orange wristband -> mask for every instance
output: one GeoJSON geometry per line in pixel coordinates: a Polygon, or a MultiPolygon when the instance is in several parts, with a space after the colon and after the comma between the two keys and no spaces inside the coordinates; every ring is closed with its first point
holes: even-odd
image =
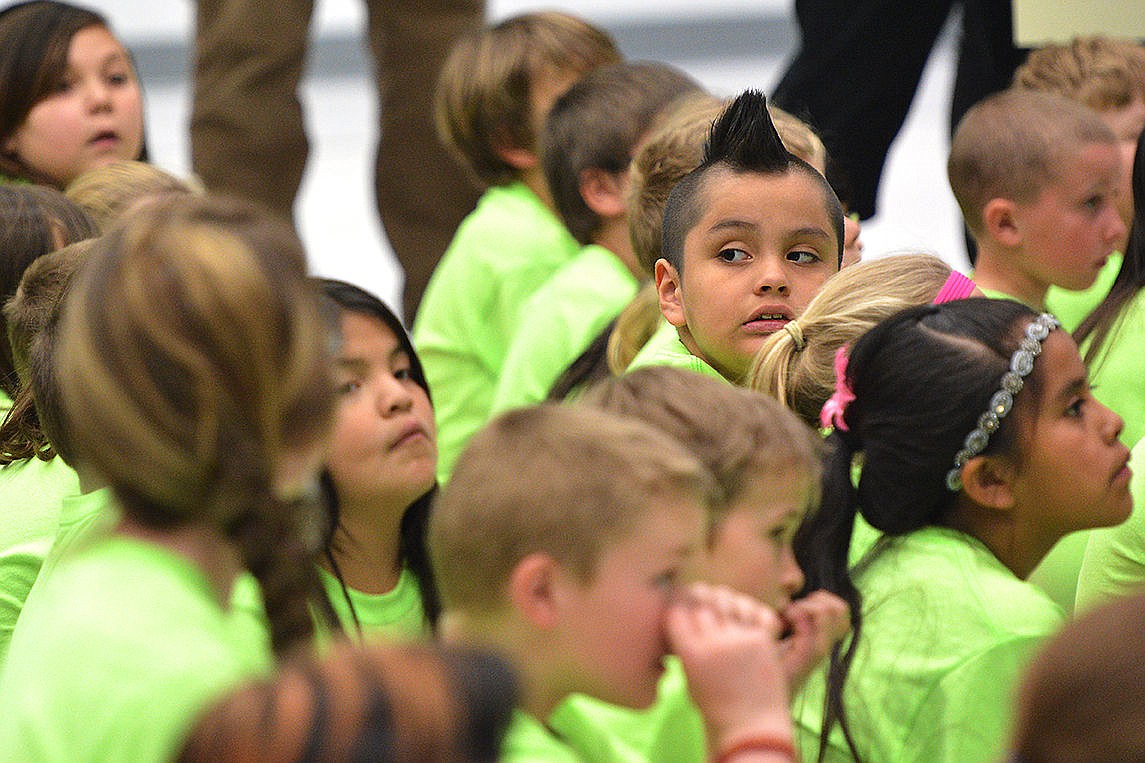
{"type": "Polygon", "coordinates": [[[756,735],[741,739],[733,744],[722,749],[717,756],[715,763],[729,763],[733,758],[741,753],[752,751],[781,753],[787,756],[792,761],[798,760],[796,751],[793,741],[787,738],[765,735],[756,735]]]}

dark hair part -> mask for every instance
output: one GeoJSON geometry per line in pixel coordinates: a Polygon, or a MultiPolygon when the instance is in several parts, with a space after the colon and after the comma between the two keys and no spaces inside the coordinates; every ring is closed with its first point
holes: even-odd
{"type": "Polygon", "coordinates": [[[589,72],[556,101],[547,118],[541,142],[543,170],[558,212],[573,236],[582,244],[589,244],[601,228],[602,220],[586,203],[581,191],[582,174],[587,170],[598,169],[614,174],[624,172],[630,164],[633,151],[641,136],[647,133],[660,113],[673,101],[686,94],[699,92],[702,88],[694,79],[668,64],[652,62],[626,62],[600,68],[589,72]]]}
{"type": "Polygon", "coordinates": [[[841,203],[827,180],[809,164],[787,151],[775,127],[767,107],[766,97],[761,91],[749,89],[738,95],[713,124],[701,164],[674,187],[665,206],[662,245],[664,257],[682,274],[684,264],[684,242],[688,233],[698,222],[704,211],[707,180],[713,170],[723,170],[738,174],[750,173],[772,175],[800,172],[815,181],[821,190],[827,214],[832,223],[838,248],[838,264],[842,264],[843,244],[843,212],[841,203]]]}
{"type": "MultiPolygon", "coordinates": [[[[62,79],[67,68],[70,43],[76,32],[95,26],[111,29],[105,16],[91,9],[54,0],[31,0],[10,6],[0,13],[0,141],[7,139],[23,124],[32,108],[49,95],[62,79]]],[[[44,178],[16,158],[0,150],[0,174],[42,183],[44,178]]],[[[146,141],[138,159],[147,160],[146,141]]]]}
{"type": "MultiPolygon", "coordinates": [[[[35,259],[66,245],[98,235],[98,229],[86,213],[62,193],[53,188],[35,185],[0,183],[0,305],[10,299],[16,292],[25,271],[35,259]]],[[[0,389],[11,398],[15,398],[20,387],[9,342],[0,340],[0,389]]],[[[0,314],[0,336],[8,337],[7,320],[0,314]]]]}
{"type": "MultiPolygon", "coordinates": [[[[426,547],[426,533],[432,504],[438,488],[435,484],[431,489],[407,507],[402,516],[399,535],[398,562],[412,573],[416,578],[424,612],[430,626],[435,625],[440,614],[440,603],[426,547]]],[[[410,363],[410,378],[432,398],[422,365],[413,345],[401,322],[385,303],[373,294],[355,285],[335,279],[317,279],[326,299],[337,313],[355,313],[378,319],[391,330],[410,363]]],[[[356,622],[357,616],[337,563],[338,550],[335,535],[340,519],[337,489],[328,471],[323,471],[321,486],[326,499],[329,517],[324,555],[342,586],[345,601],[356,622]]]]}
{"type": "Polygon", "coordinates": [[[372,646],[363,648],[343,643],[321,657],[309,655],[287,662],[277,676],[238,688],[206,710],[193,727],[178,759],[182,763],[241,761],[300,761],[337,760],[349,763],[392,761],[459,763],[494,763],[518,694],[515,677],[507,663],[493,655],[469,649],[422,646],[372,646]]]}
{"type": "MultiPolygon", "coordinates": [[[[844,412],[848,431],[837,430],[830,436],[820,510],[808,518],[795,538],[796,556],[806,575],[806,590],[823,588],[843,597],[851,607],[853,635],[844,650],[837,648],[831,657],[821,738],[820,761],[830,729],[839,721],[852,752],[859,758],[844,717],[843,688],[862,627],[861,598],[852,581],[848,555],[856,513],[884,535],[895,536],[946,522],[957,495],[946,487],[946,473],[953,467],[955,454],[987,408],[1034,313],[1015,301],[978,298],[910,308],[882,322],[855,343],[850,354],[845,378],[856,396],[844,412]],[[852,481],[852,464],[856,453],[862,453],[862,472],[856,490],[852,481]]],[[[1024,412],[1036,407],[1043,386],[1038,363],[1015,399],[1015,412],[1005,419],[982,453],[1011,453],[1018,445],[1024,412]]]]}
{"type": "Polygon", "coordinates": [[[1099,305],[1080,325],[1073,334],[1080,346],[1086,339],[1091,340],[1084,354],[1085,365],[1093,371],[1101,362],[1104,348],[1110,344],[1117,332],[1115,328],[1118,318],[1125,307],[1145,285],[1145,131],[1138,139],[1132,171],[1132,191],[1135,202],[1133,221],[1121,267],[1110,291],[1099,305]]]}

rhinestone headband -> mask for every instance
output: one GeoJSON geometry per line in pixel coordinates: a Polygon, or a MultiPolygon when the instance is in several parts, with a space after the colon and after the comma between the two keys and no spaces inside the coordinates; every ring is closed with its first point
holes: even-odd
{"type": "Polygon", "coordinates": [[[946,475],[946,487],[954,493],[962,489],[961,468],[970,459],[980,454],[987,446],[990,436],[998,430],[1002,421],[1012,410],[1015,395],[1024,387],[1024,380],[1033,370],[1035,358],[1042,353],[1042,343],[1053,329],[1061,327],[1058,321],[1052,314],[1042,313],[1026,327],[1025,334],[1011,358],[1009,369],[1002,377],[999,390],[992,396],[987,410],[979,417],[976,428],[967,435],[961,448],[955,455],[953,468],[946,475]]]}

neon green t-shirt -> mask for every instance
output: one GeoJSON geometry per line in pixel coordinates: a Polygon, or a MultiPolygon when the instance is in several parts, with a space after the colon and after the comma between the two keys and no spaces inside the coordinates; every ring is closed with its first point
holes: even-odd
{"type": "Polygon", "coordinates": [[[252,639],[247,623],[219,604],[204,573],[191,562],[159,546],[119,535],[96,539],[60,561],[37,598],[26,606],[0,679],[0,760],[135,763],[170,760],[199,712],[228,689],[249,678],[269,674],[274,662],[266,639],[252,639]]]}
{"type": "Polygon", "coordinates": [[[681,342],[676,328],[664,319],[659,327],[633,359],[627,370],[631,371],[644,366],[667,366],[683,368],[727,381],[717,370],[702,359],[692,354],[681,342]]]}
{"type": "Polygon", "coordinates": [[[587,245],[526,300],[519,326],[513,334],[492,405],[492,413],[538,403],[545,400],[554,383],[634,297],[640,283],[615,254],[601,246],[587,245]]]}
{"type": "MultiPolygon", "coordinates": [[[[1145,353],[1142,349],[1145,338],[1145,292],[1140,291],[1123,306],[1104,343],[1098,356],[1089,368],[1094,397],[1124,418],[1125,426],[1120,437],[1121,441],[1132,448],[1145,436],[1145,353]]],[[[1082,346],[1083,355],[1088,348],[1088,343],[1082,346]]]]}
{"type": "Polygon", "coordinates": [[[707,758],[706,735],[703,718],[688,693],[683,667],[676,657],[666,659],[665,672],[658,685],[656,702],[648,709],[636,710],[612,705],[584,695],[572,695],[557,708],[549,719],[549,725],[586,760],[637,763],[652,761],[659,763],[703,763],[707,758]]]}
{"type": "Polygon", "coordinates": [[[423,640],[429,636],[429,629],[426,621],[416,578],[408,569],[403,569],[394,588],[382,594],[368,594],[348,587],[344,593],[338,578],[320,566],[319,574],[327,595],[345,633],[354,635],[358,629],[346,597],[348,593],[365,639],[370,640],[381,638],[409,641],[423,640]]]}
{"type": "Polygon", "coordinates": [[[1122,525],[1090,531],[1078,582],[1076,607],[1079,612],[1119,597],[1139,592],[1145,584],[1145,466],[1145,439],[1133,448],[1131,461],[1134,471],[1130,485],[1134,508],[1129,518],[1122,525]]]}
{"type": "Polygon", "coordinates": [[[75,472],[57,457],[49,461],[32,458],[11,463],[0,468],[0,666],[4,661],[9,642],[20,612],[58,529],[62,502],[65,498],[79,494],[79,483],[75,472]]]}
{"type": "MultiPolygon", "coordinates": [[[[1017,680],[1034,652],[1063,622],[1063,612],[1037,588],[1017,578],[978,540],[949,528],[928,527],[895,539],[854,580],[863,598],[863,630],[844,690],[844,703],[850,728],[864,760],[932,763],[1000,760],[1007,740],[1017,680]]],[[[814,760],[817,753],[825,686],[823,670],[811,676],[793,707],[803,760],[814,760]]],[[[827,761],[852,760],[837,725],[830,736],[827,761]]]]}
{"type": "Polygon", "coordinates": [[[532,716],[519,709],[514,710],[509,725],[502,743],[499,763],[587,763],[598,763],[594,761],[588,762],[532,716]]]}
{"type": "Polygon", "coordinates": [[[437,433],[439,481],[445,484],[456,459],[471,436],[487,419],[512,335],[521,320],[521,309],[528,297],[577,253],[579,245],[551,210],[522,182],[487,189],[473,212],[463,221],[429,282],[414,324],[412,337],[434,398],[437,433]]]}

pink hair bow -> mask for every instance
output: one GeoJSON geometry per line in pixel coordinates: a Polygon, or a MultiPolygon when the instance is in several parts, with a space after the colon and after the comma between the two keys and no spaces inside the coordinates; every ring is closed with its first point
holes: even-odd
{"type": "Polygon", "coordinates": [[[933,304],[940,304],[969,297],[974,291],[976,284],[965,275],[953,269],[933,301],[933,304]]]}
{"type": "Polygon", "coordinates": [[[835,389],[832,395],[821,408],[820,423],[823,428],[833,427],[842,431],[848,431],[848,427],[845,422],[844,415],[848,405],[855,399],[855,395],[847,383],[846,374],[848,361],[847,346],[841,346],[836,352],[834,361],[835,381],[835,389]]]}

